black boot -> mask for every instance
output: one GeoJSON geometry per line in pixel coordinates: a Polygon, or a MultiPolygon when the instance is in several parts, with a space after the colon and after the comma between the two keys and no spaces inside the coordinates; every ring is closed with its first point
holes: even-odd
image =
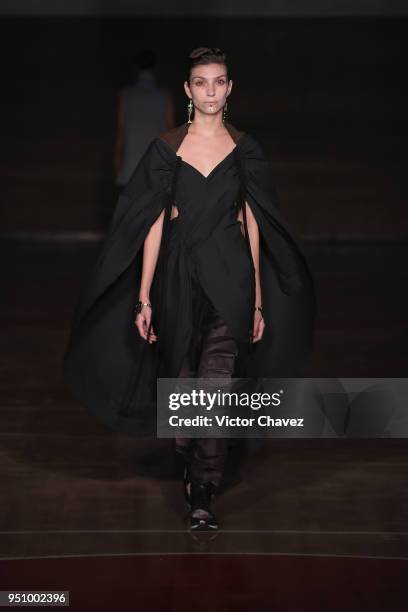
{"type": "Polygon", "coordinates": [[[191,506],[190,515],[190,529],[194,531],[214,531],[218,529],[218,523],[214,514],[211,510],[211,501],[217,487],[211,482],[199,483],[195,482],[191,482],[191,489],[190,502],[191,506]]]}

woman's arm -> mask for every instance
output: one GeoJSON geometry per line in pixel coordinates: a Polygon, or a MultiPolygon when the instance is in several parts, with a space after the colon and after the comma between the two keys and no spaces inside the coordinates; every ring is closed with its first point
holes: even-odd
{"type": "MultiPolygon", "coordinates": [[[[259,230],[258,225],[248,202],[245,202],[246,210],[246,216],[248,231],[252,255],[255,271],[256,290],[255,301],[255,307],[262,307],[262,297],[260,277],[259,256],[260,247],[259,246],[259,230]]],[[[257,342],[262,338],[265,327],[265,323],[261,311],[255,309],[254,316],[254,320],[252,334],[252,342],[257,342]]],[[[245,237],[245,230],[243,222],[243,218],[242,209],[240,209],[237,217],[241,224],[241,231],[245,237]]]]}
{"type": "MultiPolygon", "coordinates": [[[[258,225],[249,204],[246,201],[246,215],[248,231],[255,270],[256,288],[256,301],[255,306],[262,306],[262,298],[259,263],[259,230],[258,225]]],[[[241,231],[245,237],[242,209],[240,209],[237,219],[241,222],[241,231]]]]}
{"type": "MultiPolygon", "coordinates": [[[[159,253],[162,236],[163,225],[165,210],[163,209],[156,221],[152,224],[144,242],[142,271],[139,295],[139,300],[144,303],[150,303],[150,291],[155,271],[159,253]]],[[[158,340],[152,326],[150,332],[149,337],[146,336],[151,322],[152,310],[150,306],[143,306],[135,319],[135,325],[137,326],[140,336],[150,343],[158,340]]]]}
{"type": "MultiPolygon", "coordinates": [[[[159,254],[162,237],[165,209],[163,209],[159,216],[151,227],[144,241],[142,270],[140,287],[139,292],[139,301],[146,303],[150,303],[150,289],[152,284],[159,254]]],[[[140,312],[137,316],[135,322],[141,336],[150,342],[150,343],[158,339],[152,327],[148,339],[147,332],[150,324],[152,311],[149,306],[143,306],[140,312]]],[[[171,211],[170,220],[178,216],[178,209],[173,203],[171,211]]]]}
{"type": "Polygon", "coordinates": [[[159,216],[150,229],[144,242],[142,271],[140,288],[139,293],[139,300],[143,302],[148,302],[150,298],[149,299],[150,290],[154,275],[158,257],[161,241],[165,209],[163,209],[159,216]]]}

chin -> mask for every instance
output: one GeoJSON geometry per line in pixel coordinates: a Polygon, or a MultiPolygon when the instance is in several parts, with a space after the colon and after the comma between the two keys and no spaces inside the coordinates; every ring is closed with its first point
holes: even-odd
{"type": "Polygon", "coordinates": [[[211,115],[221,111],[222,110],[216,103],[211,111],[207,104],[206,107],[204,110],[205,113],[207,114],[211,114],[211,115]]]}

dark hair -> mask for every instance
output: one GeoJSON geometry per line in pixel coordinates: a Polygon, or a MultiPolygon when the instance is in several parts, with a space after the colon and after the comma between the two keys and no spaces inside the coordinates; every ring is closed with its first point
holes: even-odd
{"type": "Polygon", "coordinates": [[[227,70],[227,77],[229,81],[229,77],[228,75],[229,71],[227,65],[226,54],[218,48],[204,47],[200,47],[195,49],[190,53],[188,57],[188,61],[187,82],[190,83],[190,79],[192,68],[198,65],[203,65],[212,63],[216,63],[221,64],[226,66],[227,70]]]}

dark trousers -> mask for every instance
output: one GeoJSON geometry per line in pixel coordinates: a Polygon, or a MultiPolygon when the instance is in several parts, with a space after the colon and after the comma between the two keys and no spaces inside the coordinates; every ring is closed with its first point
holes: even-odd
{"type": "MultiPolygon", "coordinates": [[[[234,374],[235,360],[238,354],[238,344],[231,334],[225,322],[215,309],[202,290],[194,275],[193,277],[193,306],[195,325],[192,341],[179,373],[179,377],[190,378],[198,377],[207,378],[231,378],[234,374]]],[[[212,481],[218,487],[222,479],[227,450],[227,440],[223,438],[176,438],[176,451],[182,453],[189,465],[191,479],[200,482],[212,481]]]]}

